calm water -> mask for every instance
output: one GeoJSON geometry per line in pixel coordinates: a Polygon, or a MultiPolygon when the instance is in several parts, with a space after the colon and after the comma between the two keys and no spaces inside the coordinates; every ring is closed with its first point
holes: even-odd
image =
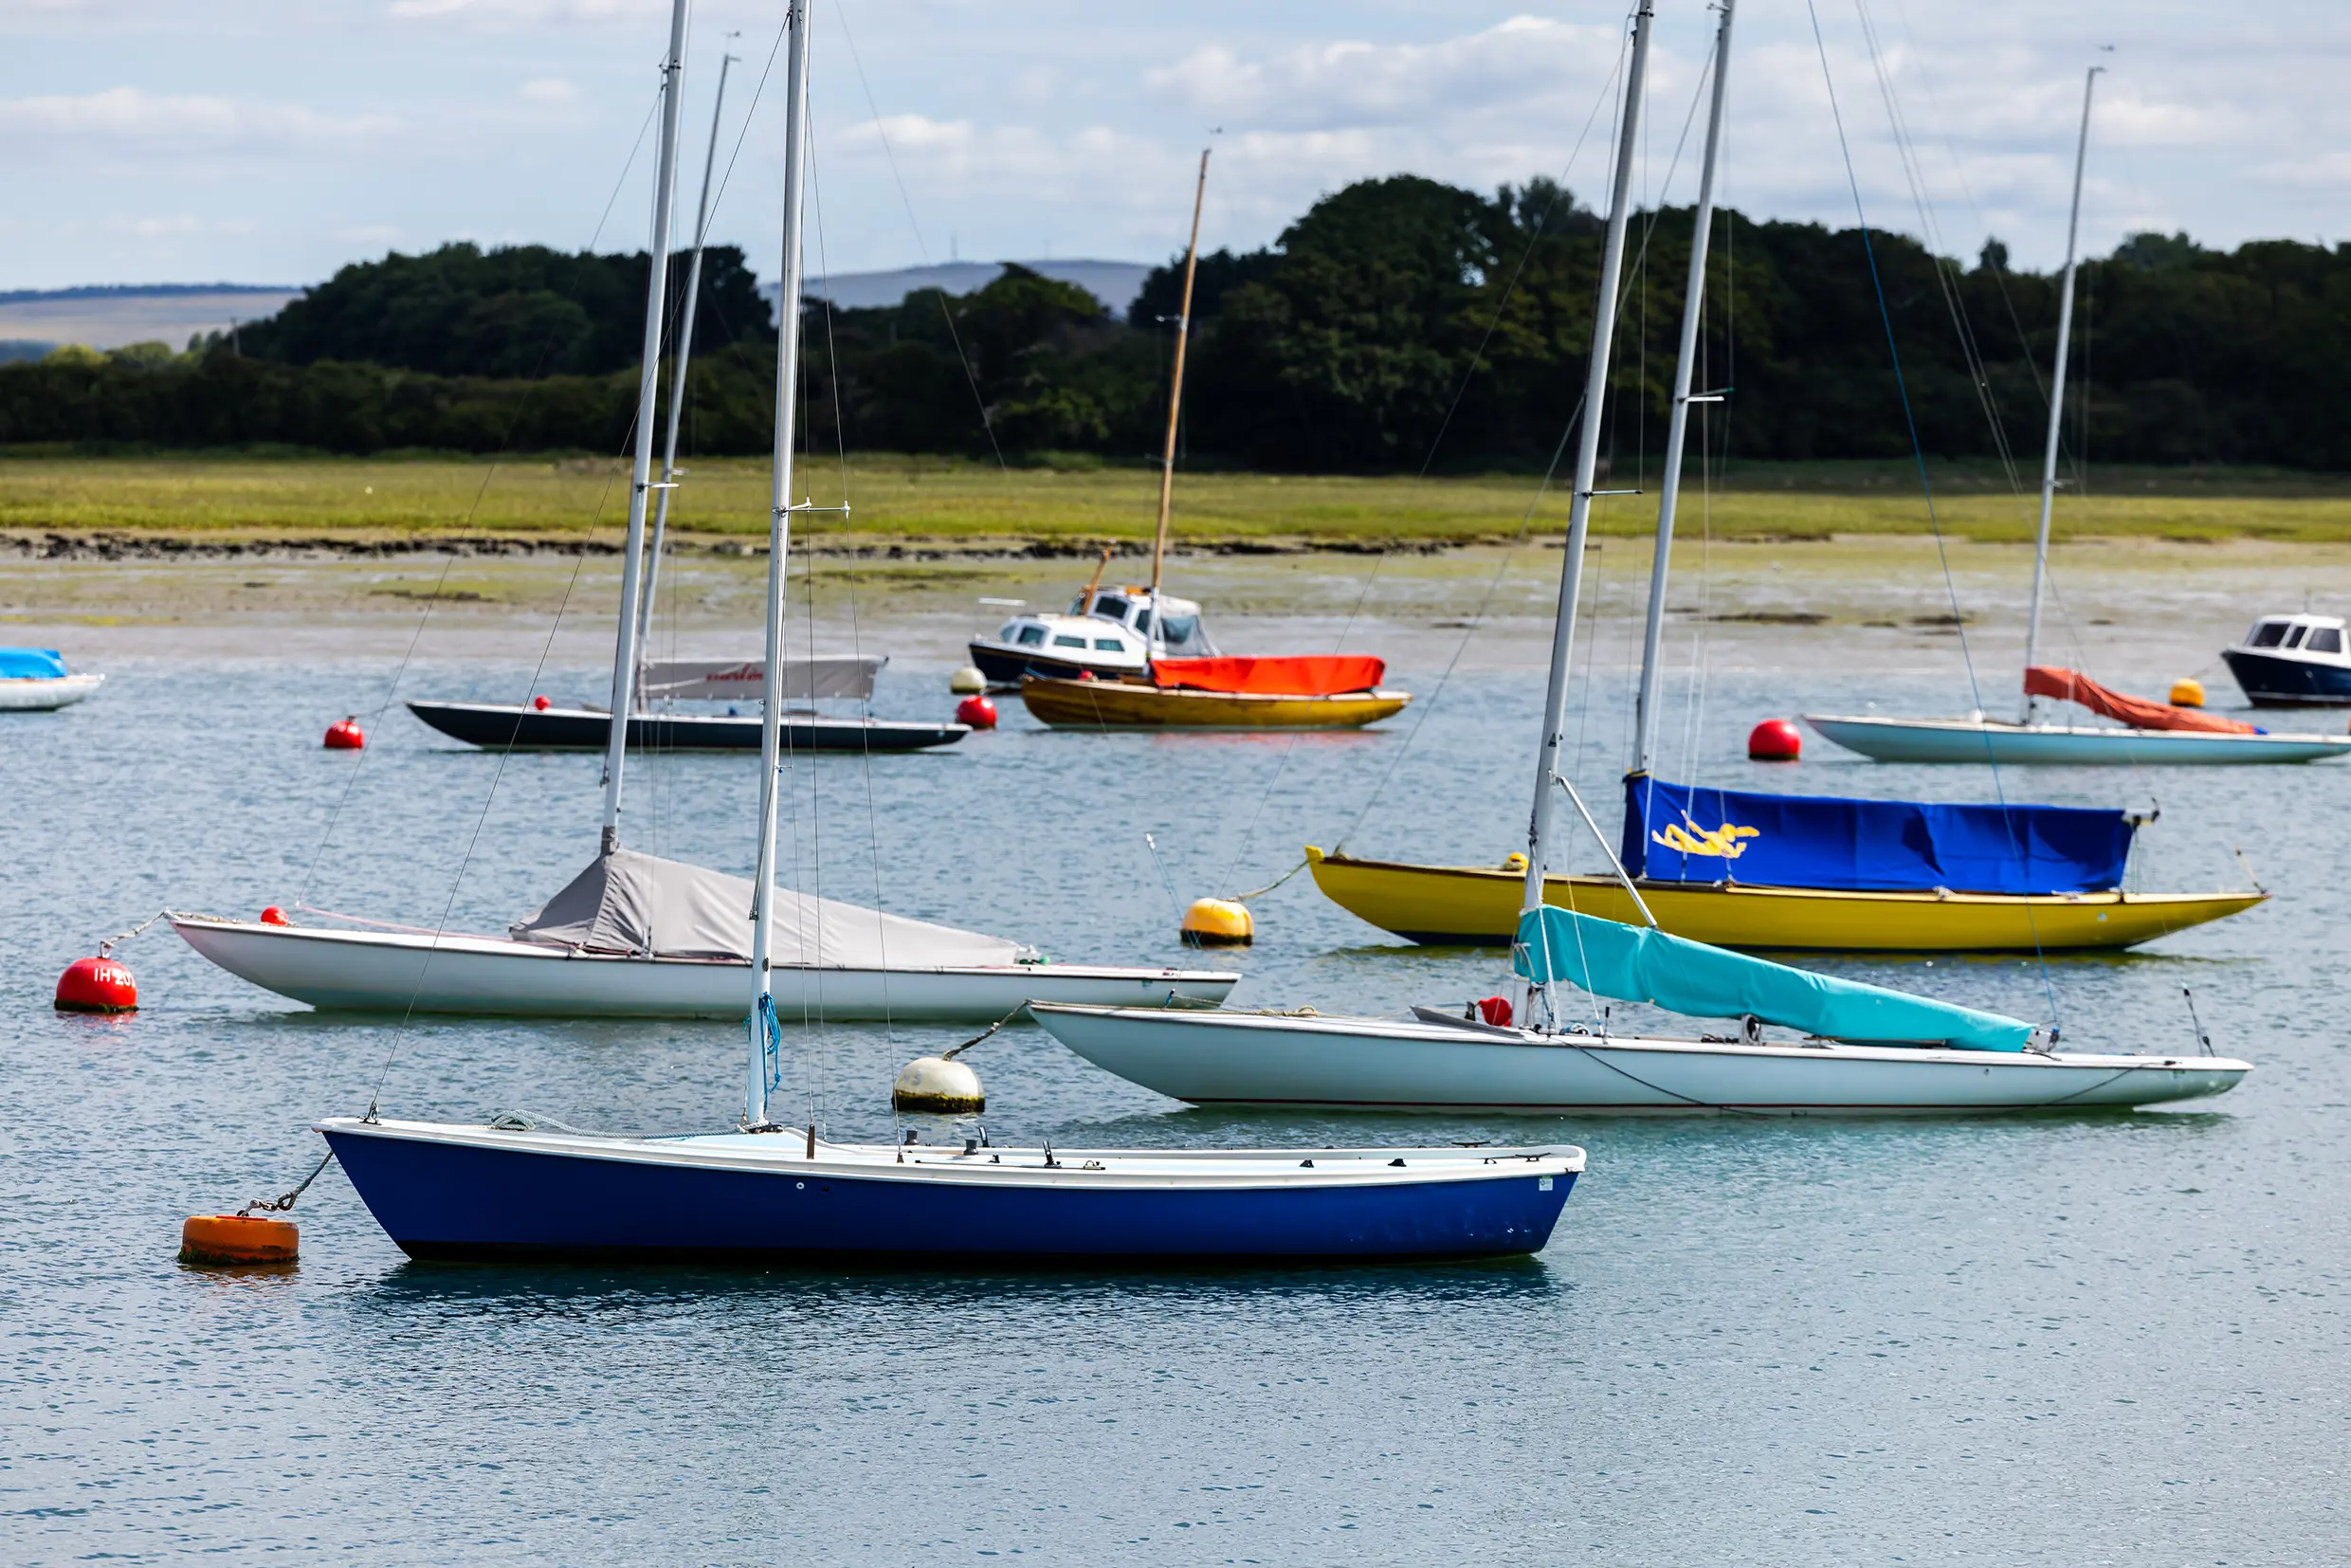
{"type": "MultiPolygon", "coordinates": [[[[2238,844],[2281,897],[2250,915],[2123,959],[1834,965],[2063,1024],[2082,1045],[2189,1049],[2185,982],[2222,1048],[2260,1064],[2248,1086],[2201,1111],[1955,1123],[1335,1119],[1192,1112],[1093,1070],[1030,1029],[975,1050],[998,1138],[1204,1144],[1503,1138],[1582,1142],[1592,1161],[1547,1251],[1522,1263],[1370,1270],[955,1275],[446,1267],[404,1263],[333,1170],[302,1199],[303,1264],[284,1276],[185,1271],[173,1261],[179,1218],[288,1188],[318,1158],[310,1118],[358,1110],[380,1073],[392,1113],[473,1118],[516,1105],[606,1129],[709,1128],[738,1114],[739,1032],[726,1025],[394,1022],[317,1016],[212,971],[162,928],[128,944],[148,1008],[117,1022],[53,1015],[49,989],[64,963],[165,904],[246,914],[276,902],[496,930],[568,880],[594,845],[596,762],[455,752],[394,711],[361,761],[317,749],[325,721],[383,699],[383,666],[122,665],[102,698],[59,716],[0,718],[0,795],[8,807],[0,1032],[0,1557],[22,1563],[116,1559],[890,1563],[1021,1555],[1062,1562],[1424,1561],[2305,1563],[2351,1558],[2344,1493],[2346,1059],[2341,978],[2351,915],[2351,768],[2008,776],[2013,796],[2162,806],[2140,867],[2148,887],[2234,885],[2238,844]]],[[[1394,768],[1350,847],[1363,853],[1498,860],[1522,832],[1535,676],[1462,674],[1423,729],[1303,739],[1099,738],[1008,727],[944,754],[799,770],[790,857],[801,886],[1033,939],[1059,957],[1157,960],[1179,953],[1149,830],[1182,898],[1257,885],[1344,831],[1394,768]]],[[[1303,876],[1266,898],[1240,1002],[1385,1011],[1490,991],[1493,956],[1403,949],[1321,900],[1303,876]]],[[[746,870],[754,769],[741,759],[660,758],[638,769],[627,833],[640,847],[746,870]]],[[[1892,711],[1961,706],[1952,681],[1854,674],[1717,679],[1687,775],[1745,778],[1735,742],[1758,714],[1878,697],[1892,711]]],[[[873,1028],[810,1040],[806,1091],[836,1136],[887,1136],[887,1079],[901,1061],[969,1031],[873,1028]]],[[[1986,778],[1814,759],[1774,779],[1807,790],[1983,796],[1986,778]]],[[[1607,817],[1625,725],[1610,694],[1592,704],[1580,774],[1607,817]]],[[[526,671],[419,667],[408,690],[513,696],[526,671]]],[[[893,672],[884,711],[941,711],[940,672],[893,672]]]]}

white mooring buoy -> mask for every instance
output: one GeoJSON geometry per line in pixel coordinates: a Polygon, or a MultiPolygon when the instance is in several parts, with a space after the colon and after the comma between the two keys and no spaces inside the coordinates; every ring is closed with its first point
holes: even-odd
{"type": "Polygon", "coordinates": [[[928,1055],[912,1061],[901,1069],[893,1085],[892,1103],[898,1111],[957,1115],[981,1112],[985,1106],[984,1093],[976,1072],[960,1062],[928,1055]]]}

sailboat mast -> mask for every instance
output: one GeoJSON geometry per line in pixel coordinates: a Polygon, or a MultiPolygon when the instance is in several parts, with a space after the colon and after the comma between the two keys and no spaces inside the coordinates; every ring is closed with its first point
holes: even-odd
{"type": "Polygon", "coordinates": [[[1163,557],[1170,529],[1173,468],[1176,457],[1187,344],[1196,266],[1197,247],[1210,151],[1204,148],[1201,155],[1178,319],[1178,333],[1175,352],[1170,404],[1165,435],[1161,481],[1152,561],[1151,591],[1152,599],[1150,639],[1154,644],[1160,639],[1159,592],[1161,583],[1163,557]]]}
{"type": "Polygon", "coordinates": [[[714,104],[689,268],[678,320],[661,482],[647,550],[643,589],[638,601],[636,635],[641,664],[647,647],[676,474],[676,462],[706,239],[712,183],[728,68],[738,57],[722,54],[714,104]]]}
{"type": "Polygon", "coordinates": [[[752,968],[755,975],[746,1125],[756,1128],[771,1125],[767,1105],[767,1015],[772,993],[771,963],[780,775],[784,592],[790,542],[794,431],[801,341],[801,239],[811,18],[807,0],[790,0],[787,20],[790,37],[786,111],[784,204],[769,561],[762,682],[761,796],[753,914],[752,968]]]}
{"type": "MultiPolygon", "coordinates": [[[[2023,665],[2029,670],[2035,662],[2058,460],[2064,392],[2073,309],[2079,217],[2094,82],[2104,67],[2092,66],[2086,73],[2084,102],[2078,141],[2065,265],[2062,278],[2059,325],[2050,395],[2050,409],[2032,580],[2023,665]]],[[[2023,722],[2032,722],[2037,701],[2028,692],[2024,699],[2023,722]]]]}
{"type": "Polygon", "coordinates": [[[648,499],[651,491],[651,462],[665,290],[665,270],[670,240],[681,93],[690,0],[674,0],[668,46],[663,64],[662,124],[658,147],[646,314],[629,520],[625,544],[611,709],[611,731],[604,777],[603,853],[617,849],[628,723],[633,705],[639,582],[648,499]]]}
{"type": "MultiPolygon", "coordinates": [[[[1694,225],[1664,466],[1636,708],[1634,772],[1646,775],[1652,767],[1658,723],[1656,698],[1661,675],[1661,644],[1672,543],[1696,361],[1714,203],[1715,180],[1724,112],[1726,75],[1735,0],[1721,0],[1709,117],[1694,225]]],[[[1696,401],[1720,401],[1720,394],[1702,394],[1696,401]]]]}
{"type": "Polygon", "coordinates": [[[1528,864],[1522,909],[1540,909],[1543,901],[1544,854],[1553,813],[1553,781],[1559,774],[1569,671],[1591,501],[1595,474],[1630,201],[1632,158],[1636,147],[1653,9],[1651,0],[1641,0],[1635,15],[1612,198],[1601,265],[1560,588],[1550,663],[1527,849],[1528,864]]]}

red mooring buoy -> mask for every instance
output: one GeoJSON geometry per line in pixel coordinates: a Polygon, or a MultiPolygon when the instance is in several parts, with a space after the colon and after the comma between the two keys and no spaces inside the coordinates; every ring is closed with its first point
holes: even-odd
{"type": "Polygon", "coordinates": [[[532,704],[535,710],[541,711],[546,711],[553,705],[550,698],[542,694],[534,697],[532,704]]]}
{"type": "Polygon", "coordinates": [[[355,714],[343,720],[331,724],[325,732],[323,744],[325,749],[337,750],[362,750],[365,744],[364,733],[357,721],[355,714]]]}
{"type": "Polygon", "coordinates": [[[58,1011],[103,1013],[124,1012],[137,1010],[137,985],[129,969],[110,957],[101,956],[80,958],[67,967],[57,983],[54,1005],[58,1011]]]}
{"type": "Polygon", "coordinates": [[[271,905],[266,907],[261,912],[260,919],[261,923],[276,926],[290,926],[292,923],[281,906],[271,905]]]}
{"type": "Polygon", "coordinates": [[[967,697],[957,703],[955,716],[957,721],[976,730],[993,729],[996,725],[998,717],[996,706],[987,695],[981,694],[967,697]]]}
{"type": "Polygon", "coordinates": [[[1748,755],[1752,761],[1794,762],[1799,759],[1802,744],[1801,733],[1794,723],[1786,720],[1773,719],[1758,723],[1751,732],[1748,740],[1748,755]]]}

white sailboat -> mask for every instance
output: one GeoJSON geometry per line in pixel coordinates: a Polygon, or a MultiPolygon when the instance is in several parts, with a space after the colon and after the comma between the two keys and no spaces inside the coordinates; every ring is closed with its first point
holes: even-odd
{"type": "MultiPolygon", "coordinates": [[[[1226,1258],[1358,1260],[1526,1253],[1545,1245],[1585,1160],[1581,1149],[1063,1150],[992,1146],[983,1132],[957,1146],[857,1145],[820,1140],[814,1122],[787,1132],[771,1115],[782,1061],[769,959],[779,933],[774,872],[781,725],[773,701],[767,707],[752,967],[737,975],[738,1007],[750,1003],[747,1094],[740,1128],[687,1137],[606,1137],[541,1127],[525,1116],[468,1126],[386,1120],[376,1110],[316,1124],[371,1212],[398,1247],[419,1258],[747,1259],[842,1255],[944,1260],[1226,1258]]],[[[787,314],[793,310],[807,58],[805,0],[792,6],[786,202],[787,314]]],[[[778,665],[790,470],[788,378],[777,444],[767,626],[767,668],[778,665]]],[[[791,376],[793,329],[787,325],[782,372],[791,376]]]]}
{"type": "MultiPolygon", "coordinates": [[[[2054,1029],[1791,968],[1664,934],[1559,768],[1583,549],[1596,460],[1652,11],[1647,0],[1636,12],[1551,658],[1513,969],[1525,980],[1520,996],[1458,1015],[1419,1008],[1411,1021],[1288,1013],[1037,1006],[1038,1022],[1075,1052],[1119,1076],[1191,1103],[1458,1112],[1959,1113],[2133,1105],[2223,1092],[2251,1069],[2245,1062],[2204,1056],[2056,1053],[2054,1029]],[[1625,925],[1544,904],[1545,854],[1553,843],[1555,790],[1569,795],[1648,927],[1625,925]],[[1649,1003],[1686,1016],[1738,1020],[1730,1035],[1616,1035],[1600,996],[1649,1003]],[[1595,1005],[1579,1009],[1561,982],[1579,985],[1595,1005]],[[1770,1026],[1795,1032],[1795,1038],[1767,1038],[1770,1026]]],[[[1718,150],[1733,5],[1723,0],[1716,43],[1706,188],[1718,150]]]]}
{"type": "Polygon", "coordinates": [[[1805,714],[1804,720],[1831,741],[1876,759],[1894,762],[2098,765],[2294,763],[2351,755],[2351,734],[2268,733],[2237,720],[2110,693],[2072,672],[2035,665],[2047,567],[2074,297],[2079,216],[2095,79],[2103,66],[2087,72],[2051,380],[2035,555],[2024,653],[2025,693],[2021,717],[2011,722],[1977,713],[1963,717],[1910,719],[1864,714],[1805,714]],[[2042,696],[2065,697],[2121,721],[2123,726],[2043,721],[2038,704],[2042,696]]]}
{"type": "MultiPolygon", "coordinates": [[[[801,1018],[988,1021],[1032,998],[1104,1002],[1220,1002],[1239,981],[1238,974],[1150,966],[1046,964],[1014,941],[797,894],[776,894],[792,914],[790,932],[772,950],[759,947],[753,926],[754,885],[740,879],[622,848],[620,831],[628,726],[607,725],[602,836],[599,856],[540,910],[499,935],[470,935],[360,921],[361,929],[331,929],[167,911],[175,931],[208,959],[252,983],[318,1007],[493,1014],[737,1016],[748,970],[772,961],[785,1005],[801,1018]]],[[[663,77],[663,98],[632,482],[610,713],[632,713],[640,663],[639,577],[652,482],[651,466],[686,21],[685,0],[677,0],[663,77]]],[[[775,511],[779,520],[797,509],[790,500],[800,331],[800,258],[795,245],[787,247],[779,336],[775,511]]],[[[771,794],[783,735],[779,606],[772,607],[764,658],[763,758],[771,794]]],[[[778,600],[787,562],[776,555],[769,567],[778,600]]]]}

